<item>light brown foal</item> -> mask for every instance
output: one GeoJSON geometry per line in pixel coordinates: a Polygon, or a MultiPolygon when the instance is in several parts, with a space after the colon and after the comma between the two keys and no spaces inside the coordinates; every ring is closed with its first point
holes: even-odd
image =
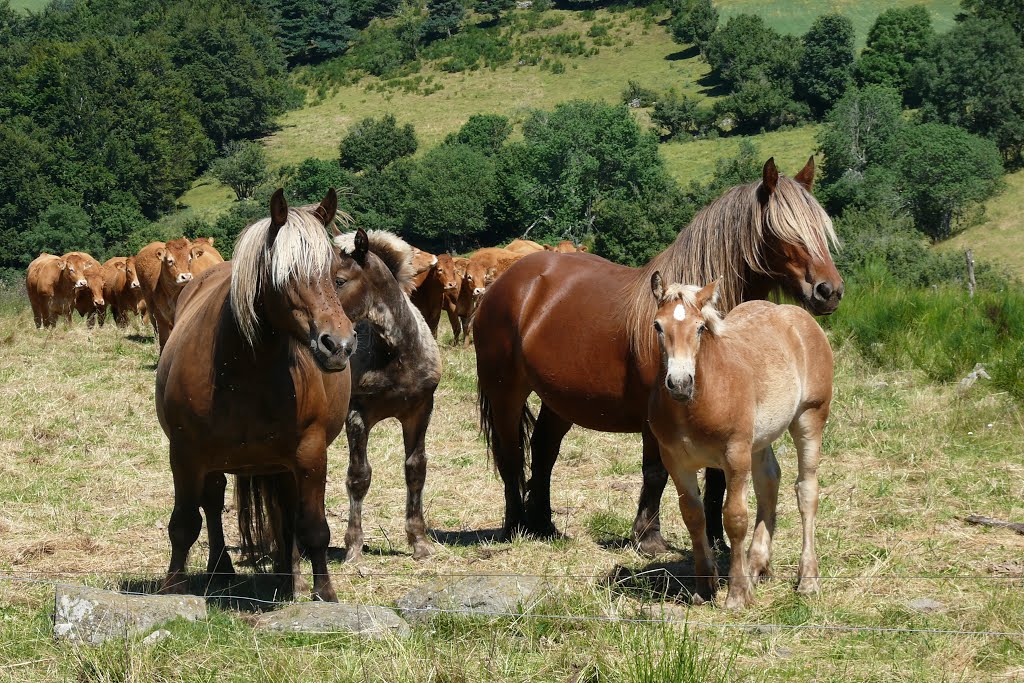
{"type": "Polygon", "coordinates": [[[664,286],[659,272],[653,273],[650,286],[659,306],[654,321],[661,351],[660,374],[650,397],[650,427],[660,446],[661,457],[677,488],[680,509],[693,543],[698,600],[713,600],[718,579],[699,494],[697,471],[708,466],[725,470],[727,483],[723,522],[732,548],[726,608],[743,608],[753,602],[755,580],[770,573],[771,545],[775,527],[780,470],[771,446],[788,428],[798,451],[797,499],[803,527],[802,551],[798,572],[798,592],[811,594],[819,589],[814,533],[818,499],[817,473],[823,430],[829,413],[832,394],[833,358],[828,339],[810,314],[798,307],[761,301],[743,302],[722,319],[716,308],[717,281],[702,288],[691,285],[664,286]],[[748,530],[747,479],[752,473],[758,513],[748,554],[742,546],[748,530]]]}

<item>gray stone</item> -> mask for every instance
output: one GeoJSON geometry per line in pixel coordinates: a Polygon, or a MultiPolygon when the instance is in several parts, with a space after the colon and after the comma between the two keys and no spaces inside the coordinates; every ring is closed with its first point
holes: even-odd
{"type": "Polygon", "coordinates": [[[397,606],[404,617],[411,621],[428,620],[437,614],[450,611],[485,616],[499,616],[507,614],[521,614],[523,606],[540,598],[550,589],[542,577],[517,576],[474,576],[464,578],[449,584],[439,582],[422,586],[414,589],[398,600],[397,606]]]}
{"type": "Polygon", "coordinates": [[[140,634],[179,617],[191,621],[206,618],[206,604],[202,597],[187,595],[131,595],[89,587],[73,586],[59,586],[56,591],[54,617],[54,637],[59,640],[99,644],[110,638],[122,638],[128,635],[140,634]]]}
{"type": "Polygon", "coordinates": [[[344,632],[377,639],[390,634],[402,637],[409,635],[410,629],[408,623],[392,610],[381,607],[319,602],[307,602],[289,605],[281,609],[262,614],[256,622],[256,628],[274,631],[299,632],[344,632]]]}
{"type": "Polygon", "coordinates": [[[925,613],[934,612],[941,612],[947,609],[946,605],[940,602],[930,598],[917,598],[906,603],[906,606],[912,610],[925,613]]]}
{"type": "Polygon", "coordinates": [[[150,634],[141,641],[145,645],[152,645],[171,636],[170,632],[164,629],[160,629],[150,634]]]}

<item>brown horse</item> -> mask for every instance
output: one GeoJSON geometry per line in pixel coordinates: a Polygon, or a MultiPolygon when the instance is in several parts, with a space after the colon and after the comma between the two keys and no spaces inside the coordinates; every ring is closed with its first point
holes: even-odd
{"type": "MultiPolygon", "coordinates": [[[[406,533],[415,559],[427,558],[434,550],[427,537],[422,507],[422,496],[427,464],[425,437],[432,413],[434,396],[441,374],[441,359],[434,336],[425,320],[408,296],[414,281],[413,250],[406,242],[386,231],[369,231],[369,254],[364,274],[368,293],[363,310],[345,309],[356,324],[358,348],[351,360],[352,392],[346,427],[349,446],[349,465],[346,483],[349,496],[350,510],[345,540],[347,563],[361,559],[363,549],[362,506],[371,482],[372,469],[367,458],[367,445],[370,431],[378,423],[393,416],[401,422],[405,452],[405,478],[407,486],[406,533]]],[[[353,247],[354,233],[335,237],[335,242],[349,252],[353,247]]]]}
{"type": "Polygon", "coordinates": [[[354,255],[342,255],[324,230],[336,213],[337,197],[333,188],[314,211],[289,209],[279,189],[270,200],[270,217],[247,227],[238,240],[233,261],[213,266],[188,285],[179,298],[174,326],[157,366],[156,411],[169,443],[176,502],[167,528],[173,550],[163,592],[184,591],[183,573],[189,551],[201,529],[200,507],[204,508],[211,539],[219,539],[219,547],[211,547],[211,565],[217,570],[216,558],[224,558],[221,518],[225,472],[239,475],[239,516],[243,522],[243,548],[276,546],[275,571],[292,575],[289,593],[301,590],[296,541],[306,549],[312,562],[315,595],[325,600],[337,600],[327,569],[326,553],[330,535],[324,512],[327,448],[340,432],[348,409],[350,386],[349,359],[356,345],[353,327],[345,313],[339,291],[358,288],[358,262],[366,256],[365,232],[360,235],[354,255]]]}
{"type": "MultiPolygon", "coordinates": [[[[641,268],[626,268],[589,254],[538,253],[525,257],[488,288],[477,310],[474,324],[481,424],[505,488],[505,528],[544,535],[553,533],[550,503],[550,477],[562,439],[573,424],[601,431],[643,433],[643,483],[632,535],[642,551],[653,555],[668,549],[660,533],[660,499],[668,478],[647,422],[647,401],[658,371],[657,341],[650,323],[655,311],[649,288],[651,274],[659,270],[674,281],[711,281],[721,276],[721,309],[726,312],[743,300],[767,298],[775,289],[789,293],[815,314],[828,314],[838,307],[844,284],[829,255],[829,242],[836,239],[830,219],[810,193],[814,173],[813,158],[794,180],[781,176],[770,158],[759,182],[733,188],[700,212],[669,247],[641,268]],[[525,399],[535,391],[543,402],[535,424],[525,399]],[[531,479],[525,477],[527,448],[532,452],[531,479]]],[[[721,538],[721,499],[725,481],[709,472],[705,501],[710,534],[721,538]]]]}
{"type": "Polygon", "coordinates": [[[828,418],[833,386],[833,354],[824,332],[807,312],[797,307],[761,301],[743,302],[722,319],[716,307],[717,282],[703,287],[675,284],[665,288],[659,273],[653,273],[651,287],[657,307],[653,325],[658,338],[661,355],[659,375],[651,394],[649,408],[650,429],[658,441],[661,457],[677,488],[680,509],[691,537],[700,599],[713,600],[718,581],[697,484],[697,470],[708,466],[724,469],[727,482],[724,516],[732,554],[726,608],[741,608],[753,603],[754,584],[761,575],[770,575],[771,546],[775,528],[780,472],[771,445],[788,429],[796,445],[798,466],[797,499],[803,527],[803,548],[798,569],[798,591],[806,593],[818,591],[818,564],[814,546],[814,530],[818,499],[817,470],[824,426],[828,418]],[[748,555],[742,546],[748,529],[746,486],[751,473],[757,500],[757,517],[748,555]]]}

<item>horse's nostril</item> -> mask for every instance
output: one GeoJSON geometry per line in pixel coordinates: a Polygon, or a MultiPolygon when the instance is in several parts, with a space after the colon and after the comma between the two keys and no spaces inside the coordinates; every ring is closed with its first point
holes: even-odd
{"type": "Polygon", "coordinates": [[[336,353],[339,347],[337,340],[330,335],[325,333],[320,338],[320,344],[322,348],[330,354],[336,353]]]}
{"type": "Polygon", "coordinates": [[[817,296],[823,300],[827,300],[833,294],[833,289],[831,285],[827,282],[823,282],[818,283],[815,289],[817,296]]]}

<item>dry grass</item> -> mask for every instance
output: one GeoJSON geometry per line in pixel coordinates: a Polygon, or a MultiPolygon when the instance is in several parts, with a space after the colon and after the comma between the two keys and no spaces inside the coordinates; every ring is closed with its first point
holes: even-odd
{"type": "MultiPolygon", "coordinates": [[[[725,626],[745,623],[847,625],[1024,632],[1024,536],[966,526],[959,518],[972,512],[1019,521],[1024,517],[1024,427],[1017,405],[982,388],[963,398],[950,387],[929,385],[912,373],[875,373],[837,339],[837,393],[826,442],[818,544],[824,581],[820,597],[801,599],[792,590],[799,550],[799,520],[790,486],[783,487],[774,564],[777,579],[759,586],[757,607],[735,615],[710,606],[690,609],[690,620],[725,626]],[[948,606],[940,613],[919,614],[905,605],[916,597],[932,597],[948,606]]],[[[155,351],[144,329],[87,331],[82,323],[48,332],[34,330],[28,310],[5,307],[0,323],[0,570],[20,574],[74,572],[73,579],[112,586],[119,575],[156,578],[164,571],[169,552],[165,526],[173,500],[165,439],[153,413],[155,351]]],[[[431,457],[424,500],[428,523],[442,539],[433,558],[417,564],[404,544],[404,488],[399,430],[392,424],[379,425],[369,444],[374,477],[363,517],[370,551],[359,570],[335,563],[331,568],[342,600],[386,605],[429,576],[468,573],[555,574],[564,591],[537,611],[626,616],[642,614],[648,596],[629,584],[609,587],[603,578],[621,566],[632,570],[670,565],[678,574],[693,572],[677,553],[651,564],[624,544],[639,490],[638,438],[573,430],[566,439],[553,481],[556,522],[567,537],[553,541],[453,542],[501,526],[501,487],[489,468],[476,426],[474,353],[444,346],[445,370],[427,443],[431,457]]],[[[162,680],[254,677],[259,680],[624,680],[631,658],[648,655],[651,627],[538,619],[484,622],[449,619],[403,643],[363,644],[346,637],[256,636],[242,620],[218,612],[210,623],[178,626],[168,644],[148,649],[137,643],[85,652],[52,644],[47,635],[47,588],[0,581],[0,680],[162,680]]],[[[767,627],[755,630],[697,629],[699,643],[736,652],[736,668],[752,678],[849,681],[1021,680],[1024,636],[1004,637],[825,632],[767,627]]],[[[335,545],[342,539],[347,511],[344,443],[332,446],[327,507],[335,545]]],[[[669,494],[665,499],[663,526],[672,544],[688,559],[686,530],[669,494]]],[[[791,443],[779,458],[788,482],[795,474],[791,443]]],[[[206,543],[198,543],[190,561],[198,572],[205,564],[206,543]]],[[[669,613],[685,610],[669,600],[669,613]]]]}

